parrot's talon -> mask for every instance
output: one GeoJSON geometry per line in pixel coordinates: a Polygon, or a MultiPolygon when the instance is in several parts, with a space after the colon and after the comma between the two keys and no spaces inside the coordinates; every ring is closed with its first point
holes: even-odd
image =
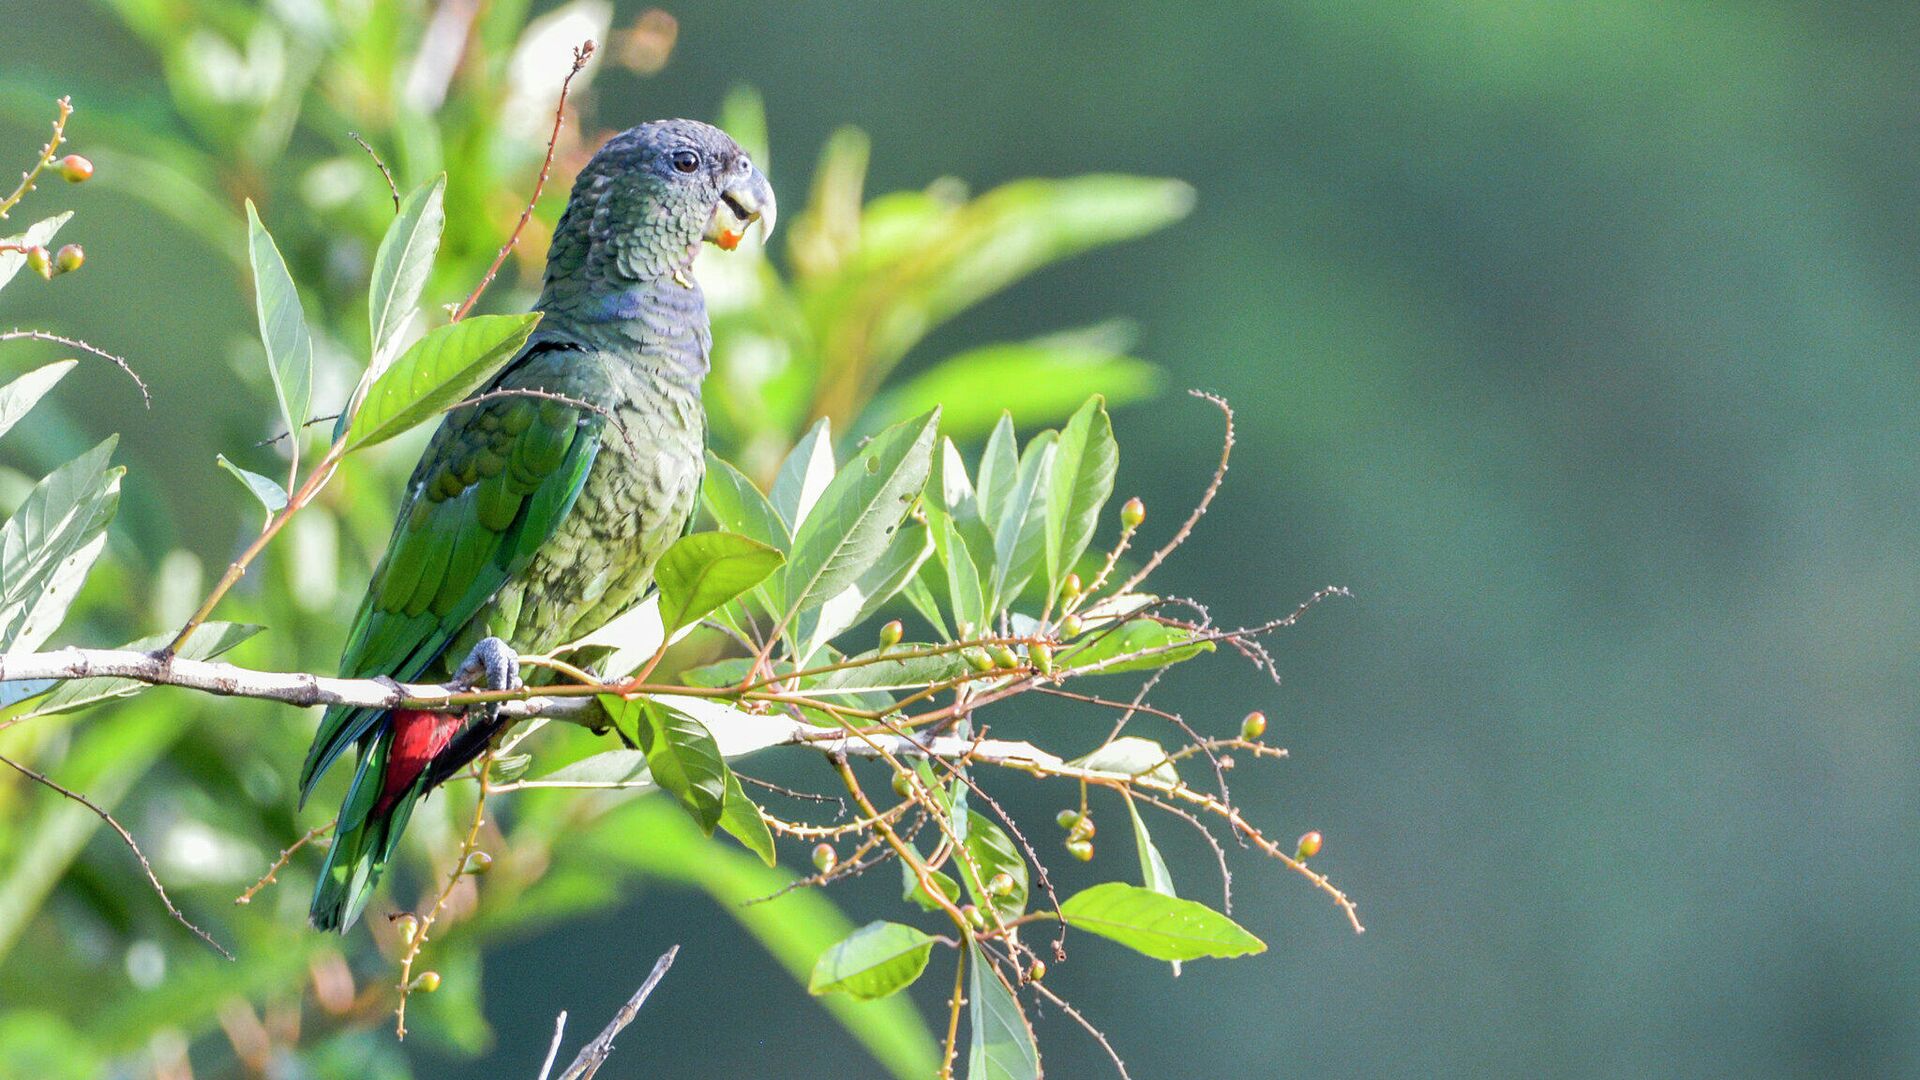
{"type": "Polygon", "coordinates": [[[490,636],[477,642],[457,670],[450,685],[461,692],[479,687],[489,691],[511,691],[521,689],[524,684],[519,674],[519,655],[500,637],[490,636]]]}

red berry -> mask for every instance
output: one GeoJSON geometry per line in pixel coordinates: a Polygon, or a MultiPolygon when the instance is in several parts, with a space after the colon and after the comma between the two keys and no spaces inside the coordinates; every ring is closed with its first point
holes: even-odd
{"type": "Polygon", "coordinates": [[[78,183],[88,180],[93,176],[94,166],[89,160],[78,155],[68,155],[56,163],[61,176],[70,183],[78,183]]]}
{"type": "Polygon", "coordinates": [[[1319,831],[1309,831],[1301,836],[1297,843],[1296,858],[1302,860],[1310,858],[1318,854],[1322,848],[1323,838],[1319,831]]]}

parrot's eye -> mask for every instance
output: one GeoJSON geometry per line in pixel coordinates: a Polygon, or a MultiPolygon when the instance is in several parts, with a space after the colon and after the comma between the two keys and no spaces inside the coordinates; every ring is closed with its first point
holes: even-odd
{"type": "Polygon", "coordinates": [[[699,167],[700,159],[696,152],[689,150],[680,150],[673,153],[672,160],[674,168],[681,173],[692,173],[699,167]]]}

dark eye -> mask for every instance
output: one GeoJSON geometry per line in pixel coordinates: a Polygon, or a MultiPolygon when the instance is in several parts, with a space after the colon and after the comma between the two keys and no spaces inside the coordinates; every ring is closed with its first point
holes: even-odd
{"type": "Polygon", "coordinates": [[[689,150],[680,150],[673,153],[672,160],[674,168],[681,173],[692,173],[699,167],[700,159],[696,152],[689,150]]]}

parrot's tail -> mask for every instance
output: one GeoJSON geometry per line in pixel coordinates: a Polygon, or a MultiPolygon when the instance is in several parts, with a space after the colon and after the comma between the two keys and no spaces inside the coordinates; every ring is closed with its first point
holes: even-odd
{"type": "Polygon", "coordinates": [[[310,908],[310,922],[316,929],[345,933],[360,916],[378,881],[401,831],[402,822],[395,820],[399,815],[390,812],[371,815],[354,827],[340,830],[335,837],[316,885],[310,908]]]}
{"type": "Polygon", "coordinates": [[[394,851],[417,802],[433,784],[420,782],[433,758],[446,749],[461,721],[455,715],[399,710],[392,714],[388,737],[378,738],[363,747],[359,765],[337,821],[335,836],[317,882],[310,908],[310,921],[316,929],[344,932],[358,919],[394,851]]]}

